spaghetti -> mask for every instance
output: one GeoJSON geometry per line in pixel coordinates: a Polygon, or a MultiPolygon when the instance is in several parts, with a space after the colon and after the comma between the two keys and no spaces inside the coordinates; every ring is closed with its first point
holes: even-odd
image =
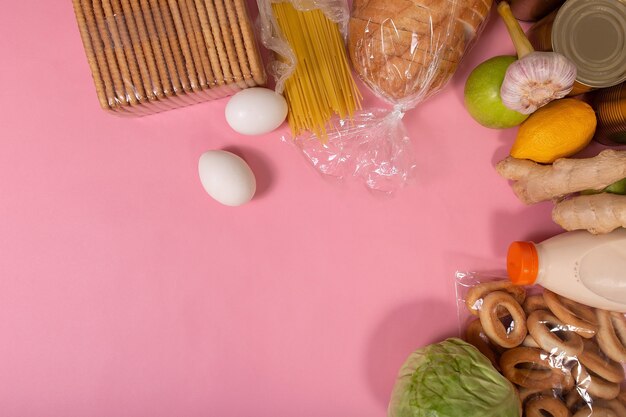
{"type": "Polygon", "coordinates": [[[338,25],[327,18],[321,10],[298,11],[289,1],[272,4],[273,11],[280,28],[296,57],[296,66],[292,75],[286,80],[284,95],[289,106],[288,121],[293,135],[296,136],[305,131],[310,131],[325,143],[327,137],[327,126],[334,114],[343,119],[351,117],[359,107],[362,97],[352,77],[342,37],[338,25]]]}

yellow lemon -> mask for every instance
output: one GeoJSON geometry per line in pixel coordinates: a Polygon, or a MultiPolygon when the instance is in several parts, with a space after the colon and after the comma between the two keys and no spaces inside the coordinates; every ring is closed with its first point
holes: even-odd
{"type": "Polygon", "coordinates": [[[510,153],[512,157],[520,159],[528,159],[541,163],[551,163],[560,158],[570,156],[582,150],[592,139],[595,132],[597,121],[593,108],[583,101],[568,98],[554,101],[540,108],[521,124],[517,136],[510,153]]]}

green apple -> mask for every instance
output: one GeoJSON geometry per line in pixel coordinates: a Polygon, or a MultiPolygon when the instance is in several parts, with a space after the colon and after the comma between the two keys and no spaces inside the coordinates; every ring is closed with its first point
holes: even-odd
{"type": "Polygon", "coordinates": [[[496,56],[478,65],[470,74],[465,84],[464,97],[465,106],[470,115],[479,123],[485,127],[502,129],[516,126],[522,123],[529,115],[525,115],[504,106],[500,97],[500,90],[507,69],[517,58],[513,56],[496,56]]]}
{"type": "Polygon", "coordinates": [[[623,179],[612,184],[605,188],[604,191],[610,193],[617,194],[626,195],[626,178],[623,179]]]}
{"type": "Polygon", "coordinates": [[[584,190],[579,194],[586,195],[590,195],[597,194],[605,192],[608,193],[626,195],[626,178],[618,181],[608,186],[601,190],[584,190]]]}

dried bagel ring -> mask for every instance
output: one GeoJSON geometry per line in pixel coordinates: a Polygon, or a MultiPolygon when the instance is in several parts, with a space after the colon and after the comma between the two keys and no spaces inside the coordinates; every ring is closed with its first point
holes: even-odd
{"type": "Polygon", "coordinates": [[[618,416],[626,416],[626,406],[616,399],[608,400],[601,399],[597,399],[593,401],[593,406],[599,406],[605,408],[610,409],[618,416]]]}
{"type": "Polygon", "coordinates": [[[467,293],[465,302],[468,309],[473,315],[478,315],[482,305],[481,300],[488,294],[495,291],[505,291],[513,296],[520,305],[524,302],[526,295],[525,289],[522,287],[513,285],[509,280],[499,280],[497,281],[490,281],[479,284],[471,288],[467,293]]]}
{"type": "Polygon", "coordinates": [[[574,327],[574,331],[581,336],[585,338],[591,338],[598,332],[598,322],[593,308],[581,304],[562,296],[548,290],[544,289],[543,297],[546,304],[552,313],[559,319],[570,326],[574,327]]]}
{"type": "Polygon", "coordinates": [[[513,296],[506,292],[500,291],[496,291],[488,294],[483,298],[483,304],[479,313],[480,322],[485,333],[493,343],[506,348],[512,348],[521,344],[527,334],[526,317],[523,310],[520,305],[513,296]],[[509,313],[512,319],[512,330],[508,331],[500,320],[498,312],[500,308],[506,309],[509,313]]]}
{"type": "Polygon", "coordinates": [[[544,417],[546,412],[553,417],[570,417],[571,415],[565,404],[557,398],[549,396],[539,396],[529,400],[525,407],[525,417],[544,417]]]}
{"type": "Polygon", "coordinates": [[[619,394],[620,388],[619,384],[608,381],[594,373],[589,371],[582,365],[579,364],[573,367],[571,371],[573,377],[576,382],[577,389],[586,391],[591,397],[609,400],[616,398],[619,394]]]}
{"type": "Polygon", "coordinates": [[[524,347],[518,347],[504,352],[500,359],[500,365],[503,375],[510,381],[522,387],[538,389],[569,389],[573,386],[574,382],[568,370],[552,367],[547,354],[539,349],[524,347]],[[521,368],[524,365],[529,365],[529,367],[521,368]]]}
{"type": "Polygon", "coordinates": [[[607,408],[596,406],[592,406],[592,410],[588,408],[583,408],[574,414],[573,417],[621,417],[614,413],[613,410],[607,408]]]}
{"type": "Polygon", "coordinates": [[[588,407],[589,405],[587,400],[581,396],[581,394],[578,389],[572,389],[565,397],[565,403],[569,410],[573,413],[584,407],[588,407]]]}
{"type": "Polygon", "coordinates": [[[523,387],[518,387],[518,393],[521,403],[524,404],[528,400],[537,396],[555,396],[556,394],[554,390],[550,389],[543,389],[523,387]]]}
{"type": "Polygon", "coordinates": [[[479,319],[475,319],[470,322],[466,330],[466,341],[475,347],[484,355],[488,358],[497,369],[499,368],[497,354],[492,345],[488,340],[486,335],[484,333],[481,323],[479,319]]]}
{"type": "Polygon", "coordinates": [[[548,310],[548,307],[546,303],[542,294],[536,294],[527,296],[523,303],[522,307],[527,315],[536,310],[548,310]]]}
{"type": "Polygon", "coordinates": [[[524,339],[523,343],[522,341],[522,346],[536,348],[541,348],[529,333],[524,339]]]}
{"type": "Polygon", "coordinates": [[[626,390],[621,390],[617,398],[622,404],[626,405],[626,390]]]}
{"type": "Polygon", "coordinates": [[[622,363],[626,362],[626,320],[622,313],[611,312],[603,310],[597,309],[596,314],[599,325],[597,340],[601,350],[610,358],[618,362],[622,363]]]}
{"type": "Polygon", "coordinates": [[[583,352],[578,357],[579,361],[590,371],[611,382],[620,383],[624,380],[625,376],[624,370],[621,364],[607,357],[600,349],[597,344],[590,340],[585,340],[583,352]]]}
{"type": "Polygon", "coordinates": [[[529,333],[541,348],[546,352],[561,351],[571,356],[575,356],[581,353],[583,349],[583,341],[575,332],[569,331],[567,326],[560,321],[553,315],[547,311],[543,310],[536,310],[529,315],[527,323],[529,333]]]}

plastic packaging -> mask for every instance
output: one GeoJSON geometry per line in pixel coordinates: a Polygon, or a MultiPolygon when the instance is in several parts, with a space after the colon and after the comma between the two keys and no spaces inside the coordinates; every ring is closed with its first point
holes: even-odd
{"type": "Polygon", "coordinates": [[[78,25],[101,107],[120,115],[144,115],[230,95],[244,88],[265,84],[266,77],[254,37],[252,25],[247,13],[245,0],[99,0],[95,1],[73,0],[78,25]]]}
{"type": "Polygon", "coordinates": [[[524,416],[622,416],[626,415],[626,394],[619,385],[625,381],[623,365],[626,361],[626,318],[623,314],[589,307],[538,286],[522,287],[512,285],[506,278],[462,272],[456,272],[458,318],[465,339],[480,350],[518,390],[524,409],[524,416]]]}
{"type": "Polygon", "coordinates": [[[617,229],[611,233],[600,235],[593,235],[583,231],[575,231],[563,233],[538,244],[531,242],[513,242],[508,249],[507,268],[510,279],[515,285],[527,285],[538,284],[578,302],[598,308],[626,312],[626,229],[617,229]]]}
{"type": "Polygon", "coordinates": [[[482,28],[491,6],[491,0],[450,0],[446,1],[424,0],[356,0],[353,4],[353,9],[350,21],[348,43],[350,56],[355,70],[367,85],[380,97],[393,105],[394,109],[405,112],[441,90],[452,76],[462,58],[482,28]]]}
{"type": "MultiPolygon", "coordinates": [[[[329,124],[327,140],[319,140],[312,133],[293,138],[308,160],[322,173],[335,177],[357,176],[371,189],[390,193],[410,180],[415,163],[409,138],[401,121],[405,112],[442,89],[453,75],[460,61],[482,29],[493,0],[449,0],[445,1],[425,0],[354,0],[351,17],[345,0],[290,0],[300,11],[318,7],[332,20],[340,24],[347,36],[349,54],[354,68],[363,81],[380,97],[393,106],[392,110],[366,109],[349,119],[334,118],[329,124]]],[[[286,80],[296,64],[291,48],[281,35],[271,11],[271,2],[280,0],[258,0],[260,12],[262,40],[266,47],[285,58],[271,63],[270,72],[277,81],[276,91],[280,93],[286,80]]]]}
{"type": "MultiPolygon", "coordinates": [[[[367,154],[386,154],[379,149],[398,149],[386,161],[380,161],[372,167],[383,166],[387,168],[380,172],[374,168],[368,176],[368,187],[387,191],[402,185],[410,178],[415,162],[407,158],[395,158],[396,155],[412,154],[402,123],[403,114],[441,90],[451,78],[463,57],[477,38],[484,25],[492,4],[492,0],[451,0],[445,1],[423,0],[355,0],[349,25],[348,48],[354,69],[369,88],[378,96],[393,106],[393,110],[386,116],[369,120],[362,130],[376,132],[363,137],[359,131],[358,139],[367,154]]],[[[352,134],[338,129],[334,136],[344,141],[349,140],[352,134]]],[[[351,159],[358,162],[364,159],[358,154],[351,159]]],[[[354,171],[362,171],[363,167],[356,164],[354,171]]]]}
{"type": "Polygon", "coordinates": [[[269,67],[269,74],[274,77],[276,85],[275,90],[278,94],[283,94],[285,80],[291,75],[297,65],[295,56],[291,47],[281,32],[280,27],[272,10],[272,3],[284,2],[290,2],[297,10],[304,11],[316,9],[320,10],[332,21],[338,24],[344,36],[347,34],[347,24],[349,17],[349,9],[346,0],[257,0],[259,11],[260,31],[262,44],[268,49],[281,56],[282,60],[272,60],[269,67]]]}
{"type": "Polygon", "coordinates": [[[321,173],[336,178],[354,177],[361,178],[370,189],[386,193],[394,192],[399,185],[408,181],[415,165],[410,141],[403,124],[399,122],[403,115],[400,111],[391,113],[382,109],[358,112],[352,120],[338,120],[339,127],[327,144],[322,145],[314,134],[302,135],[294,141],[312,165],[321,173]]]}

